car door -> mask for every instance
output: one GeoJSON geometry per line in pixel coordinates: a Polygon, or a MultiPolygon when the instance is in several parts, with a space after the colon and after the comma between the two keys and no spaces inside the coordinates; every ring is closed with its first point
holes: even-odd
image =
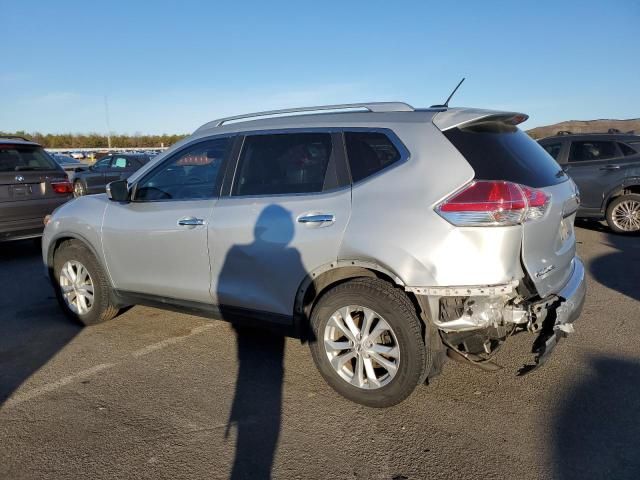
{"type": "Polygon", "coordinates": [[[82,178],[84,178],[87,188],[87,193],[91,194],[104,192],[105,178],[105,173],[110,167],[113,158],[109,156],[98,161],[86,171],[82,173],[82,178]]]}
{"type": "Polygon", "coordinates": [[[232,140],[228,137],[217,137],[191,144],[173,154],[131,186],[132,201],[127,203],[109,202],[103,218],[102,239],[106,263],[116,289],[128,292],[150,295],[167,299],[174,299],[211,304],[210,288],[210,269],[208,245],[208,226],[213,208],[218,198],[222,165],[226,160],[232,140]]]}
{"type": "Polygon", "coordinates": [[[622,160],[622,154],[616,142],[609,140],[572,140],[565,170],[578,186],[581,199],[581,207],[587,209],[601,209],[605,193],[609,191],[617,185],[621,184],[624,178],[624,171],[619,167],[622,160]]]}
{"type": "Polygon", "coordinates": [[[223,313],[238,307],[244,312],[276,314],[269,317],[288,323],[292,316],[297,289],[307,274],[315,268],[335,262],[351,210],[351,192],[344,168],[344,152],[339,135],[320,131],[296,131],[249,135],[245,137],[236,167],[229,195],[222,197],[215,207],[210,225],[209,243],[212,254],[212,275],[211,294],[223,313]]]}

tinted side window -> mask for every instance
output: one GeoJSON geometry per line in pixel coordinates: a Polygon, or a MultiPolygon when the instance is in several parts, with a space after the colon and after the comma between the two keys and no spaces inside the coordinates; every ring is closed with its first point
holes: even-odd
{"type": "Polygon", "coordinates": [[[384,133],[376,132],[345,132],[345,140],[348,158],[353,182],[357,182],[374,174],[401,159],[401,155],[391,141],[384,133]]]}
{"type": "Polygon", "coordinates": [[[521,184],[535,188],[540,188],[561,183],[568,179],[557,162],[546,153],[543,147],[525,133],[516,127],[498,122],[485,122],[466,127],[448,129],[443,132],[446,137],[465,158],[475,172],[475,178],[481,180],[504,180],[521,184]]]}
{"type": "Polygon", "coordinates": [[[558,160],[558,157],[561,150],[562,144],[560,143],[553,143],[555,144],[551,144],[543,145],[543,148],[556,160],[558,160]]]}
{"type": "Polygon", "coordinates": [[[629,156],[637,154],[638,152],[633,148],[628,145],[621,143],[617,143],[620,148],[624,156],[629,156]]]}
{"type": "Polygon", "coordinates": [[[231,140],[227,138],[222,138],[198,144],[177,154],[141,181],[138,185],[135,196],[135,201],[204,199],[217,197],[215,188],[221,165],[227,153],[231,140]]]}
{"type": "Polygon", "coordinates": [[[321,192],[324,188],[325,178],[332,152],[331,134],[326,133],[294,133],[290,134],[256,135],[246,136],[240,157],[233,195],[253,195],[321,192]]]}
{"type": "Polygon", "coordinates": [[[614,142],[604,141],[572,141],[569,157],[569,162],[575,162],[597,160],[602,160],[615,157],[619,155],[614,142]]]}

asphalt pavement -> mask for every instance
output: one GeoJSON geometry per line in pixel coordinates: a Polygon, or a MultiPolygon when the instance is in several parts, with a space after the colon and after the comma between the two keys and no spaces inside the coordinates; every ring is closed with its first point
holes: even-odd
{"type": "Polygon", "coordinates": [[[306,344],[270,332],[236,328],[227,323],[137,306],[110,322],[88,328],[78,327],[61,314],[43,271],[39,250],[32,242],[0,244],[0,478],[179,479],[272,478],[283,479],[537,479],[640,479],[640,238],[609,234],[599,223],[581,223],[576,233],[589,278],[587,304],[572,336],[562,341],[546,365],[524,377],[515,376],[519,368],[531,358],[528,353],[533,337],[525,333],[512,338],[496,358],[504,368],[494,374],[448,361],[442,375],[398,406],[387,409],[373,409],[353,404],[333,392],[317,373],[306,344]]]}

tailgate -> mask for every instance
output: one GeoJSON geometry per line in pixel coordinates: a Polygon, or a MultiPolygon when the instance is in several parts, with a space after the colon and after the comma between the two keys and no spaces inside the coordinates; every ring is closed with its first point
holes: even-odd
{"type": "Polygon", "coordinates": [[[487,112],[469,109],[453,110],[439,113],[434,120],[454,146],[462,153],[474,171],[476,180],[495,181],[505,181],[544,192],[549,198],[542,218],[530,218],[522,223],[522,243],[521,258],[525,269],[532,281],[538,294],[542,297],[558,292],[566,283],[572,273],[576,247],[573,224],[579,200],[575,185],[550,155],[534,140],[515,126],[517,122],[527,119],[525,115],[506,112],[487,112]]]}
{"type": "Polygon", "coordinates": [[[578,206],[578,198],[574,183],[570,181],[566,181],[557,185],[541,188],[551,199],[545,216],[538,220],[531,220],[523,224],[522,260],[525,268],[538,293],[542,298],[558,292],[566,283],[573,271],[573,261],[576,251],[576,243],[574,229],[575,212],[578,206]]]}

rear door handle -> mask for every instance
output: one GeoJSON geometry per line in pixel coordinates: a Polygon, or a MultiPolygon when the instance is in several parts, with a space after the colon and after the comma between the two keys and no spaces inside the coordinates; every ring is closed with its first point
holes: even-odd
{"type": "Polygon", "coordinates": [[[297,218],[297,222],[305,224],[310,223],[326,223],[331,222],[331,223],[335,221],[335,216],[332,214],[307,214],[309,215],[304,215],[297,218]]]}
{"type": "Polygon", "coordinates": [[[608,166],[601,167],[600,170],[618,170],[621,168],[620,165],[606,165],[608,166]]]}
{"type": "Polygon", "coordinates": [[[193,217],[186,217],[178,220],[177,224],[180,226],[188,226],[192,227],[204,225],[205,221],[202,219],[197,218],[193,217]]]}

